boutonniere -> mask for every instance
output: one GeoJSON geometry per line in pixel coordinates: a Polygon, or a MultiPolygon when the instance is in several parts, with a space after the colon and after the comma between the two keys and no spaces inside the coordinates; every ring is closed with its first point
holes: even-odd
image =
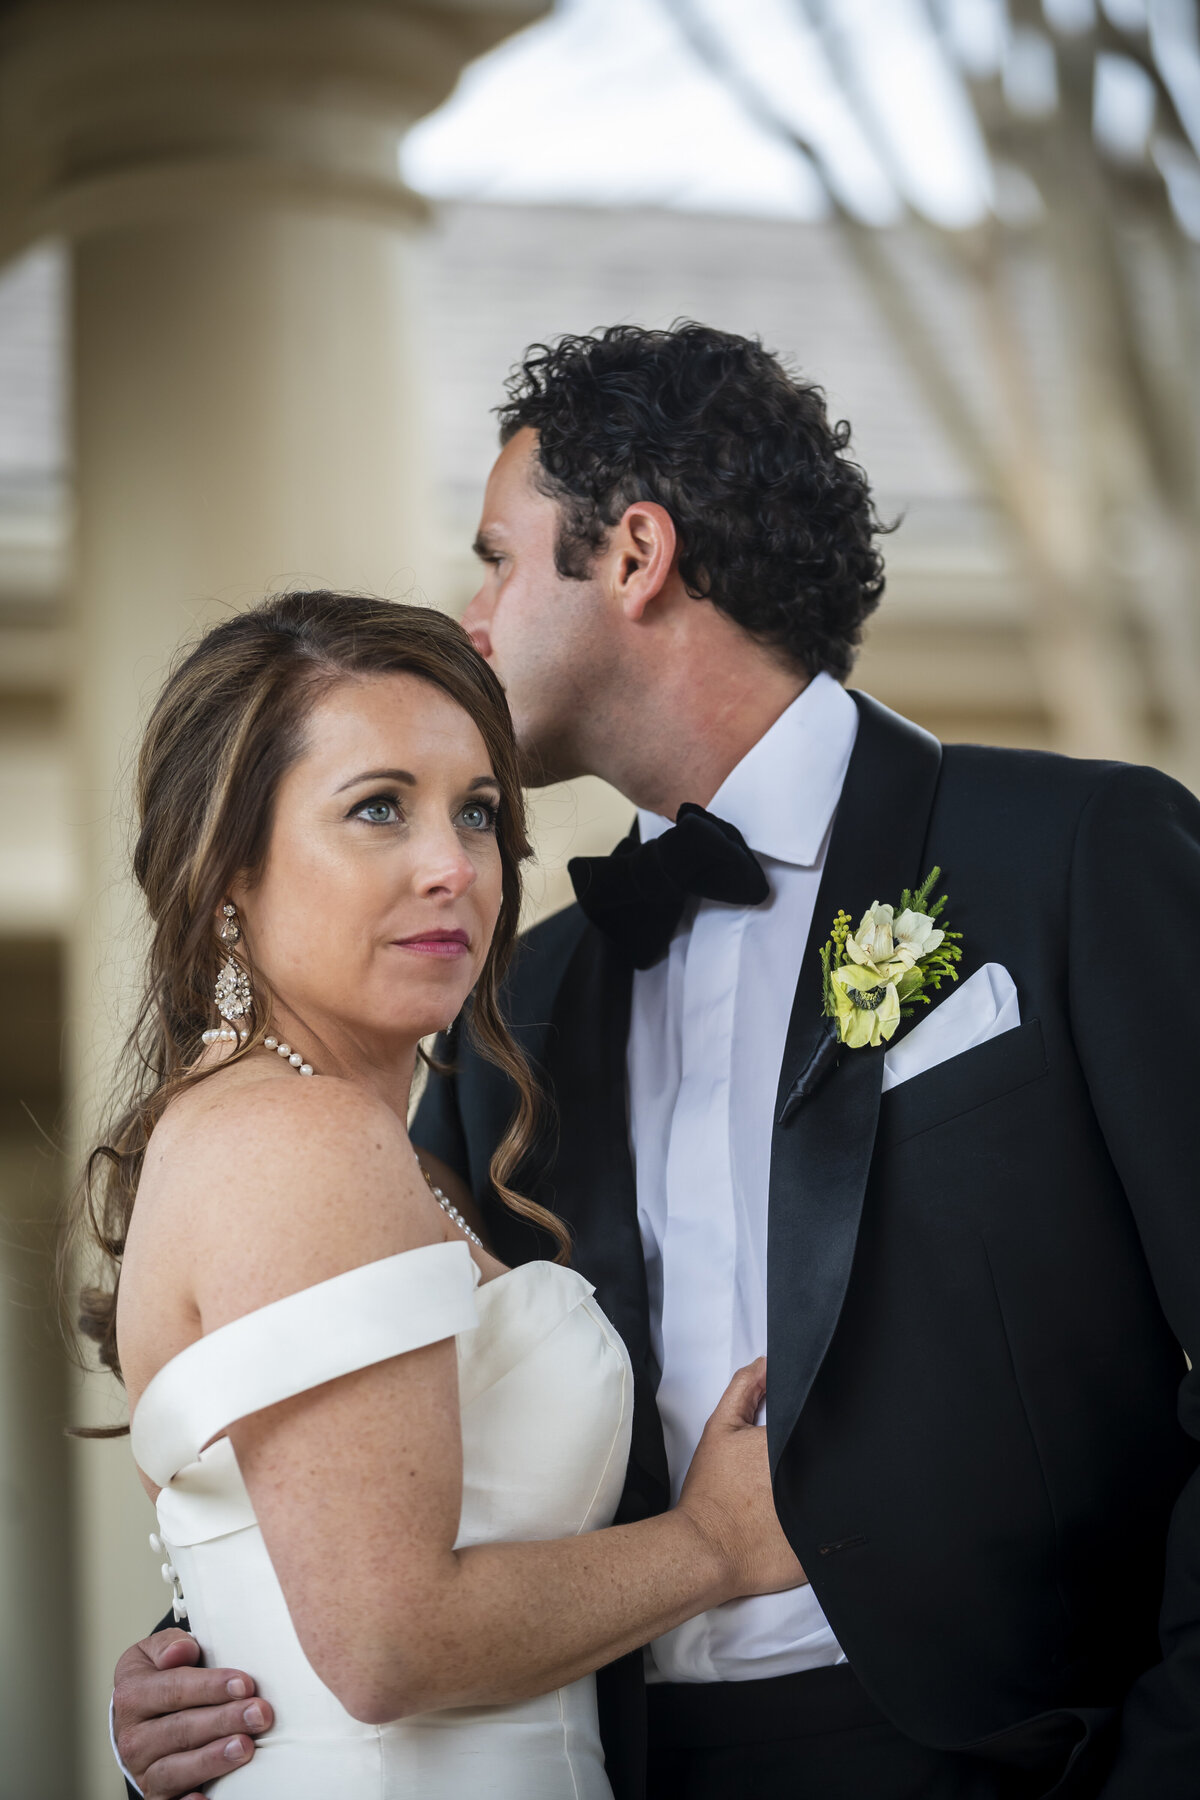
{"type": "Polygon", "coordinates": [[[829,939],[820,952],[823,981],[823,1014],[835,1024],[837,1042],[852,1048],[878,1046],[890,1040],[901,1020],[914,1014],[917,1004],[927,1004],[944,979],[956,981],[962,934],[938,924],[947,903],[945,894],[931,904],[931,896],[942,871],[936,865],[916,891],[904,890],[898,906],[874,902],[854,931],[850,913],[838,911],[829,939]]]}

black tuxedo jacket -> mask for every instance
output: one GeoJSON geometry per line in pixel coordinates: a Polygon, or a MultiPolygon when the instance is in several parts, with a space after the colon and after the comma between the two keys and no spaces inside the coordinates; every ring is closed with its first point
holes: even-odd
{"type": "MultiPolygon", "coordinates": [[[[820,945],[839,906],[855,916],[942,865],[949,923],[963,934],[963,977],[989,960],[1005,965],[1017,984],[1022,1024],[881,1095],[883,1051],[846,1051],[821,1088],[773,1133],[769,1207],[768,1436],[779,1516],[858,1678],[897,1728],[928,1745],[970,1747],[1047,1771],[1046,1790],[1121,1800],[1193,1800],[1200,1792],[1200,1386],[1183,1353],[1200,1343],[1200,1199],[1194,1130],[1200,1110],[1200,804],[1174,781],[1149,770],[938,742],[860,694],[860,723],[798,981],[778,1090],[777,1114],[821,1027],[820,945]]],[[[546,1085],[550,1120],[517,1183],[570,1222],[576,1263],[628,1345],[638,1383],[634,1446],[621,1517],[638,1518],[667,1505],[666,1464],[654,1400],[646,1290],[628,1135],[625,1061],[632,973],[574,906],[526,936],[509,979],[508,1015],[546,1085]]],[[[447,1046],[455,1073],[431,1078],[412,1135],[466,1177],[486,1213],[498,1254],[515,1263],[554,1248],[498,1204],[488,1182],[489,1159],[511,1115],[513,1093],[461,1032],[447,1046]]],[[[643,1741],[635,1663],[602,1672],[601,1703],[611,1778],[623,1800],[640,1792],[643,1741]]]]}

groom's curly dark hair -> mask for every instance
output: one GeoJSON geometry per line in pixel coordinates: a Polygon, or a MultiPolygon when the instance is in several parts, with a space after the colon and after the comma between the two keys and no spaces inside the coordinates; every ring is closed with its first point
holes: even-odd
{"type": "Polygon", "coordinates": [[[525,426],[537,430],[540,486],[561,508],[554,558],[560,576],[583,580],[627,507],[639,499],[659,503],[677,527],[679,572],[691,596],[710,600],[748,632],[809,671],[848,676],[865,624],[884,591],[883,561],[874,540],[882,530],[865,473],[845,453],[851,433],[847,422],[829,423],[823,390],[792,375],[760,342],[684,320],[664,331],[622,324],[591,335],[565,335],[552,345],[534,344],[506,382],[507,401],[498,408],[502,444],[525,426]]]}

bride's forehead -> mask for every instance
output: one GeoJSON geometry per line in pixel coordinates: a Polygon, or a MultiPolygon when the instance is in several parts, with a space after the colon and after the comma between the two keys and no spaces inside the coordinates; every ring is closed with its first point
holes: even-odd
{"type": "Polygon", "coordinates": [[[317,698],[305,719],[303,761],[310,763],[375,756],[385,753],[392,763],[403,749],[403,767],[466,758],[486,768],[490,766],[478,725],[452,696],[425,678],[403,672],[348,678],[335,684],[317,698]]]}

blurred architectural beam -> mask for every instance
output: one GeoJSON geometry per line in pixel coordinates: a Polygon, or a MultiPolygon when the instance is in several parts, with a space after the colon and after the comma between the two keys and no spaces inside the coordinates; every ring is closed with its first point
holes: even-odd
{"type": "MultiPolygon", "coordinates": [[[[407,125],[449,93],[463,64],[545,10],[546,0],[412,0],[19,0],[0,9],[0,256],[51,232],[71,244],[76,527],[70,610],[76,669],[71,707],[82,892],[68,954],[69,1073],[77,1142],[92,1131],[136,993],[142,921],[127,881],[129,804],[126,778],[144,711],[181,639],[269,589],[290,585],[358,587],[402,597],[431,562],[420,326],[410,296],[410,272],[425,208],[399,181],[397,147],[407,125]]],[[[162,1612],[162,1589],[146,1540],[153,1521],[124,1443],[74,1444],[78,1618],[60,1621],[58,1643],[81,1643],[82,1759],[77,1793],[98,1799],[114,1789],[104,1723],[113,1658],[162,1612]]],[[[76,1416],[107,1421],[124,1415],[120,1391],[94,1377],[78,1394],[76,1416]]]]}
{"type": "MultiPolygon", "coordinates": [[[[1152,82],[1161,123],[1182,130],[1153,41],[1117,30],[1097,13],[1087,30],[1053,32],[1057,102],[1041,116],[1021,118],[1006,110],[994,88],[977,94],[977,108],[996,157],[1018,164],[1034,182],[1047,210],[1038,235],[1053,271],[1062,314],[1071,324],[1064,340],[1078,415],[1080,454],[1065,483],[1081,576],[1112,643],[1127,656],[1141,639],[1152,708],[1166,719],[1168,767],[1200,790],[1200,533],[1197,528],[1198,384],[1184,319],[1194,308],[1195,256],[1184,240],[1150,153],[1153,115],[1143,153],[1116,157],[1097,143],[1094,113],[1099,56],[1127,54],[1152,82]],[[1149,277],[1179,317],[1148,323],[1144,305],[1149,277]],[[1180,335],[1173,354],[1161,343],[1163,324],[1180,335]]],[[[1039,0],[1010,0],[1014,23],[1030,31],[1047,29],[1039,0]]],[[[992,292],[1002,283],[1003,233],[997,225],[990,234],[992,292]]],[[[1018,348],[1019,378],[1028,390],[1033,377],[1018,348]]]]}
{"type": "MultiPolygon", "coordinates": [[[[996,77],[972,84],[977,118],[994,158],[1025,169],[1046,216],[1017,232],[996,215],[964,231],[923,227],[948,280],[965,281],[974,299],[979,357],[989,393],[986,410],[967,392],[950,348],[940,341],[895,252],[894,234],[867,226],[846,204],[817,144],[780,112],[738,62],[734,37],[717,31],[695,0],[665,0],[696,52],[729,83],[756,118],[821,170],[837,223],[896,346],[959,455],[1004,511],[1035,596],[1029,638],[1059,748],[1077,754],[1153,760],[1155,728],[1166,719],[1166,765],[1200,791],[1200,619],[1194,470],[1197,423],[1194,373],[1185,365],[1172,393],[1151,377],[1128,289],[1130,272],[1116,187],[1140,180],[1140,220],[1174,251],[1183,249],[1156,169],[1119,172],[1106,166],[1093,135],[1093,85],[1097,53],[1114,50],[1113,31],[1066,34],[1052,41],[1041,0],[1010,0],[1011,21],[1043,46],[1050,80],[1041,104],[1022,117],[996,77]],[[1060,348],[1071,370],[1081,452],[1067,468],[1050,453],[1031,360],[1013,301],[1014,259],[1033,248],[1052,270],[1064,322],[1060,348]]],[[[893,145],[859,94],[852,54],[831,0],[795,0],[879,159],[902,192],[893,145]]],[[[1178,126],[1160,70],[1154,70],[1157,91],[1178,126]]],[[[1150,46],[1142,43],[1138,60],[1154,67],[1150,46]]]]}

